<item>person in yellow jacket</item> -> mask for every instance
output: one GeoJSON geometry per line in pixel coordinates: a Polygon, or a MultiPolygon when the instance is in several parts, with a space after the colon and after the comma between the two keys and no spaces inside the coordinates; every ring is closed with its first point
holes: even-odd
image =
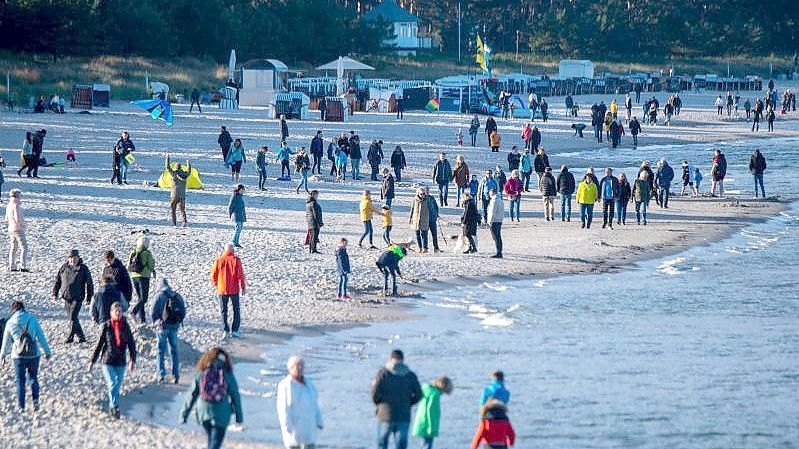
{"type": "Polygon", "coordinates": [[[590,174],[586,174],[583,180],[579,183],[576,194],[576,200],[580,206],[581,222],[582,223],[581,228],[590,228],[593,216],[593,208],[598,196],[598,189],[597,185],[590,174]]]}
{"type": "Polygon", "coordinates": [[[370,249],[377,249],[373,244],[373,235],[372,218],[376,211],[370,195],[370,189],[365,189],[360,202],[360,217],[364,227],[364,231],[359,241],[359,247],[362,247],[363,240],[368,236],[369,239],[370,249]]]}
{"type": "Polygon", "coordinates": [[[616,100],[614,98],[610,104],[610,111],[612,114],[613,119],[615,119],[617,118],[618,108],[618,104],[616,100]]]}
{"type": "Polygon", "coordinates": [[[391,207],[387,205],[383,205],[382,210],[383,222],[384,230],[383,239],[387,246],[391,246],[391,241],[390,234],[393,226],[392,213],[391,207]]]}
{"type": "Polygon", "coordinates": [[[493,152],[499,152],[499,150],[501,143],[501,137],[496,130],[494,130],[490,133],[489,138],[491,150],[493,152]]]}

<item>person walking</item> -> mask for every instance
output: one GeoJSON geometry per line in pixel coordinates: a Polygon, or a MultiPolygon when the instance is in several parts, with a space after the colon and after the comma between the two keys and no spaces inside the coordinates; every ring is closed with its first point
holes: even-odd
{"type": "Polygon", "coordinates": [[[428,231],[430,227],[430,215],[426,192],[423,188],[418,188],[415,196],[412,202],[411,209],[409,215],[409,222],[411,230],[414,231],[419,249],[419,254],[424,254],[428,252],[428,231]]]}
{"type": "Polygon", "coordinates": [[[235,253],[235,246],[231,243],[227,243],[223,252],[215,261],[211,269],[211,284],[215,287],[220,307],[223,326],[223,339],[232,336],[236,338],[240,338],[240,297],[245,295],[245,278],[242,263],[235,253]],[[232,325],[228,323],[228,305],[232,303],[233,315],[232,325]]]}
{"type": "Polygon", "coordinates": [[[232,137],[226,128],[226,126],[221,126],[221,130],[220,134],[218,138],[218,143],[220,147],[222,154],[222,160],[223,162],[227,161],[229,151],[233,141],[232,137]]]}
{"type": "Polygon", "coordinates": [[[289,132],[285,115],[281,115],[280,118],[280,141],[282,142],[286,142],[289,136],[289,132]]]}
{"type": "Polygon", "coordinates": [[[439,192],[439,199],[441,207],[448,206],[448,190],[449,184],[453,178],[453,172],[449,162],[446,157],[446,153],[440,152],[439,159],[434,166],[433,171],[433,181],[437,184],[439,192]]]}
{"type": "Polygon", "coordinates": [[[99,290],[93,296],[90,306],[90,311],[93,320],[96,324],[100,325],[110,319],[110,313],[112,304],[119,303],[123,312],[127,311],[129,306],[110,274],[106,274],[101,277],[99,290]]]}
{"type": "Polygon", "coordinates": [[[638,142],[638,136],[641,130],[641,126],[639,121],[638,121],[637,117],[633,117],[629,124],[630,132],[633,142],[633,146],[637,148],[638,142]]]}
{"type": "Polygon", "coordinates": [[[507,156],[508,162],[509,171],[511,171],[519,168],[521,161],[521,155],[518,150],[518,147],[514,145],[511,149],[507,156]]]}
{"type": "Polygon", "coordinates": [[[349,144],[350,152],[349,156],[350,156],[352,171],[352,180],[360,180],[360,163],[362,158],[362,154],[360,144],[360,137],[351,130],[350,145],[349,144]]]}
{"type": "Polygon", "coordinates": [[[721,95],[718,95],[714,103],[717,109],[717,115],[721,116],[723,113],[724,102],[721,95]]]}
{"type": "Polygon", "coordinates": [[[562,165],[556,181],[557,189],[560,195],[561,211],[561,220],[564,221],[570,222],[571,210],[571,202],[572,196],[575,192],[575,179],[573,174],[568,169],[566,165],[562,165]]]}
{"type": "Polygon", "coordinates": [[[484,222],[488,225],[491,223],[488,219],[488,210],[491,199],[490,192],[492,189],[498,192],[499,188],[498,184],[491,170],[487,170],[479,185],[478,189],[477,196],[481,201],[484,222]]]}
{"type": "Polygon", "coordinates": [[[470,174],[468,164],[465,163],[465,158],[461,155],[456,156],[456,162],[453,171],[453,182],[456,186],[456,198],[461,199],[463,195],[469,192],[469,188],[470,174]]]}
{"type": "Polygon", "coordinates": [[[471,146],[474,147],[476,146],[476,138],[478,131],[480,127],[480,122],[478,116],[474,115],[470,122],[469,132],[471,140],[471,146]]]}
{"type": "Polygon", "coordinates": [[[541,190],[544,210],[544,214],[546,221],[554,221],[554,200],[557,194],[557,183],[551,171],[551,167],[546,167],[545,172],[541,180],[541,190]]]}
{"type": "Polygon", "coordinates": [[[529,187],[532,171],[533,173],[533,158],[530,153],[530,148],[524,150],[524,154],[521,156],[520,167],[520,171],[522,175],[524,190],[526,192],[530,192],[529,187]]]}
{"type": "Polygon", "coordinates": [[[660,199],[660,206],[667,209],[670,195],[670,187],[674,177],[674,172],[672,168],[665,159],[661,158],[658,162],[658,167],[656,175],[655,182],[658,188],[658,195],[660,199]]]}
{"type": "Polygon", "coordinates": [[[157,381],[160,383],[164,382],[166,374],[165,359],[168,350],[171,357],[172,384],[179,384],[180,370],[177,333],[186,316],[186,305],[182,296],[171,288],[167,279],[162,277],[159,283],[155,301],[151,310],[151,319],[155,326],[158,340],[158,353],[157,357],[158,363],[157,381]]]}
{"type": "Polygon", "coordinates": [[[422,397],[421,386],[416,375],[407,366],[404,361],[404,355],[401,350],[395,349],[391,353],[386,365],[377,372],[371,388],[372,401],[376,406],[376,413],[378,421],[378,449],[387,449],[389,440],[393,435],[396,449],[407,449],[408,435],[411,413],[411,407],[420,401],[422,397]]]}
{"type": "Polygon", "coordinates": [[[538,188],[540,191],[541,185],[541,179],[544,173],[546,168],[550,166],[549,160],[544,148],[538,148],[534,161],[534,169],[537,176],[538,188]]]}
{"type": "Polygon", "coordinates": [[[645,171],[641,171],[632,188],[632,198],[635,203],[636,219],[638,225],[641,225],[641,220],[643,217],[643,224],[647,225],[647,209],[650,198],[650,193],[652,189],[649,179],[649,174],[645,171]]]}
{"type": "Polygon", "coordinates": [[[321,410],[318,403],[318,393],[312,381],[305,374],[305,361],[298,356],[293,356],[288,359],[287,364],[288,375],[278,383],[276,406],[284,446],[288,449],[313,449],[316,444],[318,433],[324,426],[321,410]]]}
{"type": "Polygon", "coordinates": [[[324,225],[322,217],[322,210],[317,201],[319,192],[313,189],[310,193],[306,202],[306,220],[308,229],[307,238],[310,253],[319,254],[317,247],[319,240],[319,235],[321,227],[324,225]]]}
{"type": "Polygon", "coordinates": [[[138,301],[133,307],[132,312],[132,316],[139,319],[140,324],[146,324],[146,305],[149,295],[151,277],[156,274],[154,257],[149,249],[150,243],[150,239],[145,235],[141,235],[137,240],[135,249],[129,254],[127,267],[138,301]]]}
{"type": "Polygon", "coordinates": [[[127,310],[127,305],[132,303],[133,285],[128,271],[125,266],[120,260],[116,258],[113,251],[106,250],[103,255],[105,265],[103,271],[103,276],[109,276],[122,294],[124,301],[126,305],[125,310],[127,310]]]}
{"type": "Polygon", "coordinates": [[[30,160],[31,161],[31,165],[28,170],[28,175],[38,179],[38,170],[41,163],[44,141],[47,132],[45,128],[35,132],[32,137],[32,152],[30,160]]]}
{"type": "Polygon", "coordinates": [[[579,183],[576,194],[576,201],[580,206],[581,224],[582,222],[581,228],[585,228],[590,229],[591,224],[593,217],[593,208],[598,196],[598,190],[597,185],[594,181],[592,175],[587,173],[582,181],[579,183]]]}
{"type": "Polygon", "coordinates": [[[350,262],[347,250],[347,244],[348,242],[346,238],[342,238],[339,243],[335,251],[337,271],[339,278],[337,292],[337,299],[352,299],[348,294],[348,277],[351,271],[350,262]]]}
{"type": "Polygon", "coordinates": [[[187,222],[185,206],[187,181],[192,171],[192,167],[190,162],[187,158],[186,163],[187,168],[185,171],[180,163],[176,163],[174,168],[172,168],[169,153],[166,153],[165,168],[171,178],[170,200],[171,216],[171,222],[173,226],[177,226],[176,210],[179,206],[182,217],[182,227],[187,228],[187,222]]]}
{"type": "Polygon", "coordinates": [[[200,101],[200,93],[198,89],[194,87],[191,94],[191,98],[190,113],[193,112],[193,108],[196,103],[199,112],[201,115],[202,111],[200,101]]]}
{"type": "Polygon", "coordinates": [[[324,151],[324,144],[321,129],[315,133],[317,134],[312,138],[310,145],[310,151],[313,161],[311,168],[311,175],[316,174],[321,175],[321,164],[322,158],[324,151]]]}
{"type": "Polygon", "coordinates": [[[291,174],[290,167],[290,161],[291,155],[295,154],[287,145],[286,141],[282,141],[277,153],[276,158],[276,162],[279,162],[281,165],[281,178],[290,178],[291,174]]]}
{"type": "Polygon", "coordinates": [[[300,180],[298,184],[296,189],[296,193],[299,194],[300,192],[300,187],[304,188],[305,192],[308,193],[308,183],[309,171],[311,171],[311,163],[309,158],[306,152],[304,147],[301,147],[298,153],[295,158],[295,168],[296,172],[300,174],[300,180]]]}
{"type": "Polygon", "coordinates": [[[337,181],[342,182],[346,180],[347,163],[348,157],[347,150],[348,146],[339,146],[338,150],[336,150],[335,159],[337,177],[337,181]]]}
{"type": "Polygon", "coordinates": [[[480,216],[473,199],[469,196],[465,195],[462,200],[463,207],[464,211],[461,217],[462,234],[464,239],[468,242],[468,248],[463,254],[468,254],[477,253],[477,241],[476,243],[477,228],[480,221],[480,216]]]}
{"type": "Polygon", "coordinates": [[[336,176],[337,179],[339,176],[337,172],[336,159],[336,155],[339,150],[335,139],[331,139],[330,143],[328,144],[326,157],[330,161],[331,167],[329,174],[329,176],[336,176]]]}
{"type": "Polygon", "coordinates": [[[263,191],[266,190],[265,185],[267,178],[267,169],[268,163],[267,158],[268,146],[264,145],[265,146],[261,146],[256,156],[256,165],[257,171],[259,175],[259,190],[263,191]]]}
{"type": "Polygon", "coordinates": [[[18,406],[19,413],[24,413],[26,402],[26,386],[30,384],[34,412],[39,410],[40,388],[38,378],[38,373],[42,349],[46,359],[50,360],[52,353],[45,335],[36,317],[25,310],[24,302],[14,299],[11,304],[11,315],[5,323],[0,351],[0,359],[4,364],[10,356],[15,368],[18,406]]]}
{"type": "Polygon", "coordinates": [[[185,424],[193,408],[196,419],[206,432],[207,438],[207,449],[220,449],[224,440],[225,434],[233,413],[237,424],[243,424],[243,410],[237,381],[233,373],[233,361],[231,357],[223,348],[214,347],[203,354],[196,366],[197,370],[181,411],[180,416],[181,422],[185,424]]]}
{"type": "Polygon", "coordinates": [[[24,218],[21,205],[21,190],[14,188],[9,193],[9,201],[6,207],[6,217],[9,240],[8,272],[29,272],[27,265],[28,261],[28,247],[26,237],[26,232],[27,224],[24,218]],[[19,257],[16,256],[19,252],[19,257]]]}
{"type": "Polygon", "coordinates": [[[763,177],[764,172],[767,168],[767,164],[765,158],[761,153],[759,149],[755,149],[752,154],[749,164],[749,169],[754,178],[754,187],[755,198],[758,198],[758,183],[760,187],[763,199],[766,197],[764,188],[763,177]]]}
{"type": "Polygon", "coordinates": [[[504,192],[510,202],[510,216],[512,222],[515,216],[517,222],[520,221],[520,210],[521,198],[523,190],[521,181],[519,178],[518,170],[514,170],[511,174],[511,178],[507,180],[504,186],[504,192]]]}
{"type": "Polygon", "coordinates": [[[434,440],[439,434],[440,428],[441,412],[440,399],[442,393],[449,395],[453,392],[453,382],[447,377],[441,377],[430,383],[422,385],[421,390],[422,396],[417,408],[417,413],[414,422],[413,431],[413,435],[423,439],[422,449],[433,449],[433,444],[434,440]]]}
{"type": "Polygon", "coordinates": [[[31,160],[33,152],[33,148],[32,139],[33,134],[30,132],[26,132],[26,136],[23,142],[23,145],[21,150],[22,162],[23,162],[21,166],[17,172],[17,176],[20,177],[23,170],[27,169],[26,173],[27,177],[31,177],[32,166],[32,162],[31,160]]]}
{"type": "Polygon", "coordinates": [[[326,99],[323,95],[319,100],[318,105],[318,109],[320,112],[320,118],[321,122],[326,120],[326,116],[327,104],[326,99]]]}
{"type": "Polygon", "coordinates": [[[110,181],[112,185],[116,182],[119,186],[123,184],[122,178],[123,156],[122,157],[123,149],[117,144],[112,151],[112,175],[110,181]]]}
{"type": "Polygon", "coordinates": [[[774,123],[776,116],[774,109],[775,108],[769,107],[766,113],[766,118],[768,126],[768,132],[773,132],[774,130],[774,123]]]}
{"type": "Polygon", "coordinates": [[[714,156],[712,160],[711,175],[712,179],[711,196],[716,197],[716,187],[719,186],[719,197],[724,197],[724,179],[726,175],[727,165],[726,156],[718,149],[714,149],[714,156]]]}
{"type": "Polygon", "coordinates": [[[124,131],[121,135],[115,146],[115,154],[118,153],[120,176],[121,174],[121,183],[127,185],[127,175],[131,164],[128,159],[131,153],[135,151],[135,146],[133,142],[130,138],[128,132],[124,131]]]}
{"type": "Polygon", "coordinates": [[[406,161],[404,153],[401,146],[397,145],[391,156],[390,164],[394,171],[395,177],[396,182],[401,182],[402,178],[402,170],[406,168],[406,161]]]}
{"type": "Polygon", "coordinates": [[[235,139],[233,146],[230,150],[227,158],[225,162],[225,165],[230,167],[231,171],[231,180],[238,183],[242,166],[246,161],[246,152],[240,139],[235,139]]]}
{"type": "Polygon", "coordinates": [[[120,415],[119,406],[121,389],[123,384],[127,366],[127,371],[134,371],[137,353],[135,340],[130,327],[126,319],[122,314],[122,306],[117,302],[110,307],[110,319],[103,324],[98,341],[89,363],[89,371],[93,369],[95,363],[102,357],[109,398],[109,413],[114,419],[119,419],[120,415]],[[127,362],[126,351],[131,359],[127,362]]]}
{"type": "Polygon", "coordinates": [[[439,207],[434,198],[429,194],[429,187],[425,186],[424,191],[428,209],[429,216],[428,222],[434,250],[435,253],[439,253],[440,249],[438,243],[438,229],[439,207]]]}
{"type": "Polygon", "coordinates": [[[617,178],[614,177],[612,173],[612,169],[609,167],[605,169],[605,175],[599,183],[599,190],[603,205],[603,229],[609,226],[612,231],[613,228],[614,207],[620,196],[620,186],[617,178]]]}
{"type": "Polygon", "coordinates": [[[388,168],[383,168],[383,178],[381,186],[381,200],[383,200],[385,205],[390,209],[395,195],[395,183],[393,175],[389,172],[388,168]]]}
{"type": "Polygon", "coordinates": [[[503,258],[503,245],[501,233],[502,223],[504,219],[504,204],[501,195],[498,194],[496,188],[491,188],[489,191],[489,195],[488,212],[486,216],[486,221],[490,228],[492,238],[494,241],[496,250],[495,255],[491,256],[491,258],[503,258]]]}
{"type": "Polygon", "coordinates": [[[493,116],[489,116],[486,120],[484,128],[484,132],[485,132],[489,147],[491,147],[491,136],[493,132],[497,131],[497,125],[495,120],[493,116]]]}
{"type": "Polygon", "coordinates": [[[244,194],[245,186],[242,184],[237,184],[234,188],[229,201],[228,209],[229,217],[234,222],[234,234],[231,241],[236,248],[241,248],[240,242],[240,235],[244,225],[247,220],[246,215],[246,210],[244,198],[244,194]]]}
{"type": "Polygon", "coordinates": [[[371,171],[371,181],[378,181],[377,176],[379,172],[380,163],[381,163],[384,156],[381,145],[382,145],[382,140],[380,141],[373,141],[369,148],[367,155],[367,159],[370,165],[371,171]]]}
{"type": "Polygon", "coordinates": [[[617,225],[626,225],[627,206],[631,198],[631,186],[625,174],[626,173],[621,173],[618,178],[619,182],[619,196],[616,203],[617,225]]]}
{"type": "Polygon", "coordinates": [[[470,449],[477,449],[483,441],[488,449],[506,449],[515,444],[515,433],[507,414],[507,406],[501,401],[495,399],[491,399],[482,406],[480,411],[481,417],[480,423],[475,433],[470,449]]]}
{"type": "Polygon", "coordinates": [[[74,342],[74,338],[78,337],[78,343],[84,343],[86,339],[79,318],[80,311],[84,301],[90,303],[94,294],[94,288],[90,271],[80,258],[78,250],[74,249],[68,253],[67,262],[61,266],[56,275],[51,297],[55,300],[62,300],[69,317],[70,327],[65,343],[69,344],[74,342]]]}
{"type": "Polygon", "coordinates": [[[359,205],[360,217],[364,227],[364,231],[359,240],[358,246],[362,247],[364,239],[368,236],[369,242],[369,249],[377,249],[373,243],[373,229],[372,220],[375,212],[375,208],[371,198],[370,189],[365,189],[359,205]]]}

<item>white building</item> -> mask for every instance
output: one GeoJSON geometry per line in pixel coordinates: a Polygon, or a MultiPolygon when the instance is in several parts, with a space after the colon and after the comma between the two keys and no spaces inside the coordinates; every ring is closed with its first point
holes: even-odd
{"type": "Polygon", "coordinates": [[[392,47],[396,49],[399,54],[415,54],[417,49],[426,48],[431,48],[431,38],[420,38],[418,35],[418,17],[398,5],[396,0],[384,0],[382,3],[368,12],[363,16],[364,20],[374,22],[382,20],[391,24],[393,31],[393,38],[384,41],[383,45],[387,47],[392,47]]]}
{"type": "Polygon", "coordinates": [[[286,65],[280,61],[275,59],[257,59],[246,62],[240,67],[241,74],[239,80],[240,85],[239,96],[239,105],[244,106],[266,106],[274,104],[274,98],[275,94],[286,90],[285,85],[285,80],[288,74],[288,69],[286,65]]]}

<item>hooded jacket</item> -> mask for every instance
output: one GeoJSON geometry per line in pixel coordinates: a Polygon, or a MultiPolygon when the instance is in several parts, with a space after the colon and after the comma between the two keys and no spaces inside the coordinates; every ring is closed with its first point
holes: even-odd
{"type": "Polygon", "coordinates": [[[346,247],[342,246],[338,246],[335,252],[337,273],[338,275],[349,274],[351,271],[350,262],[346,247]]]}
{"type": "Polygon", "coordinates": [[[762,175],[767,167],[766,161],[763,155],[759,151],[755,151],[752,155],[750,159],[749,166],[749,171],[754,175],[762,175]]]}
{"type": "Polygon", "coordinates": [[[395,149],[391,156],[390,165],[394,168],[401,168],[401,169],[406,167],[406,161],[404,153],[401,149],[395,149]]]}
{"type": "Polygon", "coordinates": [[[242,263],[240,259],[232,252],[226,252],[216,259],[211,270],[211,283],[216,287],[217,295],[224,296],[238,294],[245,289],[245,281],[242,263]]]}
{"type": "Polygon", "coordinates": [[[191,164],[189,162],[187,169],[180,168],[172,169],[169,156],[168,158],[167,156],[165,169],[170,175],[172,179],[172,186],[170,192],[172,199],[177,198],[181,198],[185,199],[187,182],[192,170],[191,164]]]}
{"type": "Polygon", "coordinates": [[[288,375],[277,385],[276,405],[283,441],[285,447],[297,447],[316,444],[318,429],[323,426],[323,419],[318,403],[318,393],[313,383],[306,376],[301,383],[288,375]]]}
{"type": "Polygon", "coordinates": [[[422,398],[419,402],[413,428],[413,435],[422,438],[433,438],[439,436],[441,410],[440,405],[441,390],[429,384],[425,384],[421,386],[422,398]]]}
{"type": "Polygon", "coordinates": [[[141,261],[143,266],[142,270],[139,272],[130,271],[129,273],[131,278],[150,278],[155,270],[155,261],[153,256],[149,249],[143,246],[137,245],[137,248],[129,255],[128,262],[128,267],[135,257],[140,254],[141,261]]]}
{"type": "Polygon", "coordinates": [[[52,293],[56,298],[71,302],[91,301],[94,294],[94,290],[92,278],[88,267],[84,265],[82,259],[79,259],[77,265],[73,267],[69,263],[65,263],[59,270],[56,277],[52,293]]]}
{"type": "Polygon", "coordinates": [[[238,192],[234,192],[231,196],[229,203],[228,210],[229,215],[233,222],[247,222],[246,215],[245,202],[242,194],[238,192]]]}
{"type": "Polygon", "coordinates": [[[597,184],[595,182],[587,183],[584,180],[579,183],[577,190],[576,197],[576,201],[580,204],[593,204],[596,202],[598,194],[597,184]]]}
{"type": "Polygon", "coordinates": [[[128,303],[119,290],[116,284],[112,283],[107,283],[102,285],[92,298],[90,306],[91,313],[93,320],[96,324],[100,324],[110,319],[110,313],[111,305],[115,302],[119,302],[123,311],[128,311],[128,303]]]}
{"type": "Polygon", "coordinates": [[[51,356],[51,351],[45,336],[37,319],[32,315],[23,309],[13,313],[6,323],[2,338],[2,346],[0,349],[0,359],[5,360],[10,354],[12,359],[16,359],[20,358],[16,350],[12,350],[17,343],[22,332],[27,328],[28,333],[34,342],[35,350],[35,357],[39,357],[41,353],[39,347],[41,346],[47,356],[51,356]]]}
{"type": "Polygon", "coordinates": [[[126,268],[118,258],[114,258],[111,264],[106,266],[103,271],[103,276],[107,275],[111,277],[127,303],[131,302],[133,288],[129,274],[126,268]]]}
{"type": "Polygon", "coordinates": [[[8,230],[9,234],[16,232],[20,232],[24,233],[26,229],[26,223],[22,213],[20,200],[16,197],[11,197],[6,208],[6,218],[8,225],[8,230]]]}
{"type": "Polygon", "coordinates": [[[511,446],[515,443],[515,433],[511,424],[507,416],[507,407],[501,401],[490,399],[481,409],[481,414],[482,418],[476,432],[470,449],[477,449],[483,441],[490,445],[511,446]]]}
{"type": "Polygon", "coordinates": [[[306,220],[308,229],[315,228],[317,229],[323,226],[322,210],[317,201],[313,197],[309,196],[306,202],[306,220]]]}
{"type": "Polygon", "coordinates": [[[411,407],[421,399],[421,387],[416,375],[403,363],[390,361],[378,371],[372,386],[372,399],[376,407],[376,414],[379,421],[384,422],[396,422],[409,423],[411,407]]]}

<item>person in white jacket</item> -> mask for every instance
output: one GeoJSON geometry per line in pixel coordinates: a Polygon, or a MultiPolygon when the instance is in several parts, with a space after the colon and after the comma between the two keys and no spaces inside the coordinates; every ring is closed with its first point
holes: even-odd
{"type": "Polygon", "coordinates": [[[8,225],[9,246],[8,267],[8,271],[17,271],[28,272],[27,264],[28,250],[25,233],[26,227],[26,223],[23,216],[21,206],[21,190],[17,189],[12,189],[9,193],[9,202],[6,208],[6,218],[8,225]],[[18,263],[16,256],[18,252],[20,253],[18,263]]]}
{"type": "Polygon", "coordinates": [[[495,243],[496,254],[490,258],[502,258],[503,247],[501,233],[501,229],[504,216],[504,204],[501,195],[498,195],[496,189],[491,189],[489,193],[490,199],[487,211],[487,221],[490,227],[492,237],[495,243]]]}
{"type": "Polygon", "coordinates": [[[324,427],[320,408],[317,401],[318,395],[313,383],[304,374],[304,362],[299,356],[292,356],[287,363],[289,374],[277,385],[277,411],[282,433],[283,442],[285,447],[291,449],[314,449],[318,431],[324,427]]]}

